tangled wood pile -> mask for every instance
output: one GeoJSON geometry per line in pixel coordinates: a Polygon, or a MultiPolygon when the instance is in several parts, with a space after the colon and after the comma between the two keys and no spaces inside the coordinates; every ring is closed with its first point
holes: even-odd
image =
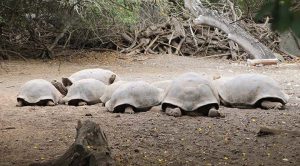
{"type": "MultiPolygon", "coordinates": [[[[35,6],[32,10],[21,13],[16,12],[16,17],[23,18],[21,22],[16,20],[13,22],[9,21],[5,24],[0,22],[0,61],[8,59],[12,56],[16,56],[25,60],[28,58],[53,58],[56,52],[66,49],[116,50],[129,55],[144,53],[147,54],[173,54],[183,56],[216,57],[237,60],[241,59],[244,60],[249,58],[258,59],[275,59],[274,52],[282,53],[279,48],[280,39],[278,34],[270,30],[269,25],[269,19],[266,19],[264,23],[258,24],[254,22],[250,14],[242,10],[230,0],[220,0],[216,1],[202,0],[186,0],[182,1],[168,0],[143,0],[138,3],[126,1],[117,3],[110,1],[101,1],[100,5],[96,5],[98,1],[93,0],[91,4],[89,1],[80,1],[74,4],[68,1],[62,4],[58,1],[52,2],[32,4],[27,7],[30,9],[35,6]],[[52,11],[58,7],[57,13],[52,11]],[[118,14],[116,17],[116,10],[118,14]]],[[[284,58],[291,61],[295,58],[287,54],[284,58]]],[[[12,13],[9,9],[3,8],[1,11],[5,13],[12,13]]]]}
{"type": "MultiPolygon", "coordinates": [[[[224,33],[220,28],[207,25],[198,25],[194,23],[195,16],[194,18],[190,13],[188,19],[185,14],[184,17],[176,17],[170,16],[166,18],[164,23],[158,24],[154,24],[147,26],[139,26],[143,28],[137,28],[134,33],[123,33],[122,36],[127,47],[121,50],[122,53],[133,54],[143,53],[150,54],[174,54],[182,56],[220,57],[236,60],[241,59],[246,59],[250,57],[249,53],[243,49],[240,45],[228,38],[228,34],[224,33]]],[[[270,52],[279,52],[279,36],[270,30],[267,18],[264,24],[258,24],[248,17],[244,17],[241,11],[228,0],[224,0],[224,4],[209,4],[209,6],[219,9],[218,13],[222,13],[221,17],[227,20],[232,20],[231,24],[236,24],[254,37],[256,43],[261,43],[270,49],[270,52]]]]}

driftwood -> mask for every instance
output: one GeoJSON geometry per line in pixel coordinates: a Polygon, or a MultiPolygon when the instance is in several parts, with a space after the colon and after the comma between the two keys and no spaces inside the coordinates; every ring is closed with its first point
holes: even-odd
{"type": "Polygon", "coordinates": [[[82,122],[78,120],[78,124],[75,131],[77,131],[75,141],[63,155],[57,159],[52,160],[47,162],[39,163],[34,163],[30,166],[96,166],[111,165],[115,165],[114,161],[110,155],[110,149],[109,149],[106,137],[104,133],[101,129],[99,125],[89,120],[82,122]]]}
{"type": "Polygon", "coordinates": [[[197,17],[194,21],[195,24],[207,25],[215,27],[219,29],[220,29],[227,34],[228,39],[229,39],[235,42],[241,46],[251,57],[251,58],[260,59],[274,59],[276,58],[272,51],[267,47],[260,42],[238,25],[237,22],[233,22],[225,17],[220,16],[216,11],[206,9],[199,0],[185,0],[185,7],[189,9],[193,15],[197,17]]]}

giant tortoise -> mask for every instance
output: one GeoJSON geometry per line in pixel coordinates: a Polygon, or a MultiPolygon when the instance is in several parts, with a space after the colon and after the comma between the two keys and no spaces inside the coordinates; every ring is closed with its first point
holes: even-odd
{"type": "Polygon", "coordinates": [[[69,87],[67,95],[63,98],[65,104],[77,106],[88,105],[96,104],[97,103],[101,103],[100,98],[104,93],[105,89],[107,85],[100,81],[95,79],[83,79],[78,81],[77,81],[69,87]]]}
{"type": "Polygon", "coordinates": [[[279,108],[277,109],[283,108],[288,101],[288,96],[281,89],[279,85],[276,81],[269,77],[264,75],[258,74],[243,74],[233,77],[225,77],[214,80],[214,83],[217,87],[221,102],[222,105],[230,107],[245,108],[253,108],[260,107],[266,109],[279,108]]]}
{"type": "Polygon", "coordinates": [[[175,79],[172,82],[166,93],[166,95],[162,103],[162,110],[166,112],[167,115],[174,116],[180,116],[183,114],[194,116],[195,115],[203,115],[207,116],[213,114],[208,112],[215,112],[219,107],[219,100],[217,92],[212,83],[207,77],[193,72],[188,72],[190,73],[185,73],[179,76],[175,79]],[[215,110],[211,108],[217,109],[215,110]]]}
{"type": "Polygon", "coordinates": [[[43,79],[35,79],[27,82],[22,86],[19,93],[17,97],[17,102],[18,102],[17,106],[21,107],[22,106],[32,105],[47,106],[53,106],[58,104],[61,100],[62,95],[50,82],[43,79]]]}
{"type": "Polygon", "coordinates": [[[91,69],[85,69],[77,72],[71,75],[70,77],[66,78],[63,77],[62,80],[62,86],[58,84],[56,84],[57,87],[62,93],[63,91],[65,96],[69,87],[75,82],[84,79],[90,79],[90,78],[98,80],[102,82],[107,85],[111,84],[120,80],[120,77],[113,72],[112,71],[99,68],[95,68],[91,69]]]}
{"type": "Polygon", "coordinates": [[[111,99],[112,94],[117,90],[120,86],[125,84],[129,82],[126,81],[119,81],[115,82],[107,86],[105,90],[103,95],[102,95],[100,99],[103,104],[104,104],[111,99]]]}
{"type": "Polygon", "coordinates": [[[168,89],[172,82],[172,80],[164,80],[160,81],[157,81],[152,83],[152,85],[156,87],[164,90],[165,91],[168,89]]]}
{"type": "Polygon", "coordinates": [[[161,89],[159,89],[148,83],[143,81],[137,81],[135,82],[130,82],[122,85],[112,94],[111,99],[107,102],[106,102],[105,106],[108,110],[109,111],[115,113],[125,113],[123,112],[133,113],[143,111],[147,111],[154,106],[156,106],[160,104],[161,103],[163,94],[161,89]]]}

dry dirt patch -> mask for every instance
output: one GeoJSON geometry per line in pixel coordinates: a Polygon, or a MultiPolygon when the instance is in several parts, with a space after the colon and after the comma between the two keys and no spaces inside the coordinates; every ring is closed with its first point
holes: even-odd
{"type": "Polygon", "coordinates": [[[269,126],[277,129],[292,130],[299,130],[300,124],[300,83],[299,64],[281,64],[277,66],[255,67],[248,67],[242,62],[234,62],[223,60],[194,58],[166,55],[151,55],[129,57],[112,53],[104,54],[93,52],[87,56],[83,54],[78,56],[66,57],[46,62],[30,60],[28,62],[16,61],[5,62],[0,72],[0,165],[27,165],[33,161],[51,159],[63,153],[73,141],[77,120],[90,119],[100,124],[106,133],[114,157],[119,165],[273,165],[277,166],[288,165],[300,165],[300,138],[287,134],[260,137],[256,135],[260,126],[269,126]],[[113,114],[106,112],[104,108],[99,105],[79,107],[64,106],[46,107],[25,107],[19,108],[15,107],[17,91],[23,83],[33,78],[43,78],[48,80],[59,79],[63,76],[67,76],[76,71],[93,67],[100,67],[110,69],[117,73],[125,80],[144,80],[149,82],[168,79],[187,71],[204,72],[211,76],[218,75],[231,76],[242,73],[260,73],[268,75],[278,81],[286,93],[291,97],[286,110],[275,110],[219,108],[227,116],[221,119],[202,117],[184,117],[176,118],[167,116],[154,109],[148,112],[131,115],[127,114],[113,114]],[[93,116],[84,116],[88,113],[93,116]]]}

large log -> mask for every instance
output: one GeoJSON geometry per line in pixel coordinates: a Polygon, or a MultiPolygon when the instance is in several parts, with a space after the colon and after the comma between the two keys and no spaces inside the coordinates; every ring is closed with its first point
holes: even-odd
{"type": "Polygon", "coordinates": [[[75,141],[63,155],[57,159],[41,163],[34,163],[30,166],[106,166],[115,165],[114,161],[109,154],[111,154],[108,145],[106,137],[104,133],[101,129],[99,125],[89,120],[82,122],[78,120],[78,124],[75,131],[77,131],[75,141]]]}
{"type": "Polygon", "coordinates": [[[276,59],[276,58],[272,51],[267,47],[260,42],[238,25],[238,23],[221,16],[218,12],[211,10],[208,9],[203,6],[200,0],[185,0],[185,7],[190,10],[191,13],[196,17],[197,17],[194,21],[195,24],[203,24],[215,27],[222,30],[223,31],[228,35],[228,39],[229,39],[235,42],[239,45],[254,59],[276,59]]]}

